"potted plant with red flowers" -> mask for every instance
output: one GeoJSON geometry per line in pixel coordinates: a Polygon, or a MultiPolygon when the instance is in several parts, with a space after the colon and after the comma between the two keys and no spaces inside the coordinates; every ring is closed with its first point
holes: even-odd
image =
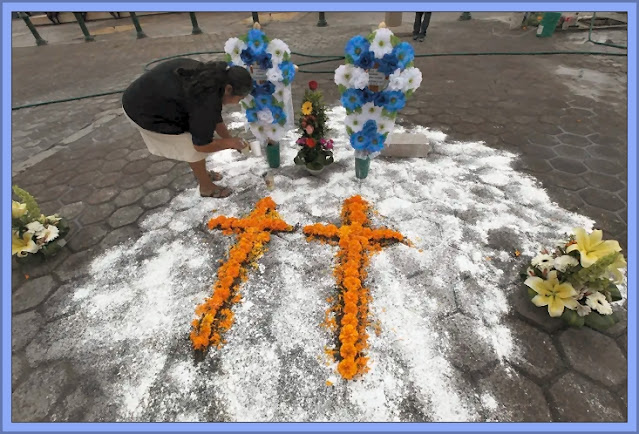
{"type": "Polygon", "coordinates": [[[326,107],[323,101],[322,94],[318,89],[318,83],[315,81],[309,81],[309,89],[305,92],[301,109],[301,115],[299,119],[299,127],[301,132],[301,136],[296,142],[301,148],[294,160],[295,164],[305,167],[307,171],[315,175],[321,173],[325,167],[334,162],[332,150],[334,141],[326,137],[328,130],[326,124],[326,107]]]}

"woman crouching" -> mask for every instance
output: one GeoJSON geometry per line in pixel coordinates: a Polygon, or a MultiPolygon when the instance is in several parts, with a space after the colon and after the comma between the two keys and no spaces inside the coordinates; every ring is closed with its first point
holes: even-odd
{"type": "Polygon", "coordinates": [[[222,179],[221,173],[206,171],[206,157],[211,153],[229,149],[241,150],[247,145],[244,140],[231,136],[222,119],[222,106],[232,104],[237,104],[252,91],[252,78],[246,69],[236,66],[231,67],[225,62],[201,62],[191,59],[177,59],[163,62],[134,81],[124,92],[122,101],[125,114],[139,131],[150,153],[170,159],[188,162],[198,182],[201,197],[227,198],[233,191],[213,183],[222,179]],[[213,139],[216,132],[220,138],[213,139]]]}

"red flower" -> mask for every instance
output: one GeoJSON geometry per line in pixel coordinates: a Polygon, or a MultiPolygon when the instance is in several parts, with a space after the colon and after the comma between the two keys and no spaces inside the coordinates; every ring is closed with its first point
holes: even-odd
{"type": "Polygon", "coordinates": [[[310,90],[315,91],[318,87],[318,83],[315,81],[313,80],[309,82],[309,86],[310,90]]]}
{"type": "Polygon", "coordinates": [[[316,145],[316,143],[314,139],[312,138],[307,138],[306,141],[306,145],[310,148],[314,148],[316,145]]]}

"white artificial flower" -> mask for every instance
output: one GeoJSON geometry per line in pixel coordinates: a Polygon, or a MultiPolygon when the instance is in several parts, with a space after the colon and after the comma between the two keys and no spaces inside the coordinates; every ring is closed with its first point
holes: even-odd
{"type": "Polygon", "coordinates": [[[384,55],[392,52],[393,48],[391,41],[391,37],[393,34],[393,32],[386,28],[380,28],[375,31],[374,38],[370,46],[370,50],[374,53],[375,57],[379,59],[382,59],[384,55]]]}
{"type": "Polygon", "coordinates": [[[267,124],[271,124],[274,120],[271,112],[268,108],[260,110],[257,114],[258,120],[262,123],[267,124]]]}
{"type": "Polygon", "coordinates": [[[352,76],[349,82],[349,86],[347,87],[358,89],[363,89],[368,86],[369,80],[369,73],[363,69],[358,67],[354,67],[352,72],[352,76]]]}
{"type": "Polygon", "coordinates": [[[38,240],[42,240],[46,243],[47,243],[53,240],[58,237],[59,233],[59,229],[54,225],[48,225],[48,226],[44,228],[40,231],[36,233],[36,236],[38,240]]]}
{"type": "Polygon", "coordinates": [[[376,106],[373,102],[368,102],[362,106],[362,114],[368,119],[375,120],[376,122],[381,118],[382,112],[382,107],[380,107],[376,106]]]}
{"type": "Polygon", "coordinates": [[[271,54],[271,60],[274,66],[278,66],[283,60],[285,53],[290,53],[288,45],[279,39],[272,39],[268,44],[266,51],[267,53],[271,54]]]}
{"type": "Polygon", "coordinates": [[[381,116],[379,120],[375,122],[377,122],[377,128],[379,133],[382,134],[391,134],[394,128],[395,121],[386,117],[382,116],[381,116]]]}
{"type": "Polygon", "coordinates": [[[422,79],[422,74],[419,69],[414,67],[410,67],[401,72],[401,76],[404,81],[404,86],[403,91],[406,92],[410,90],[414,91],[421,85],[422,79]]]}
{"type": "Polygon", "coordinates": [[[227,40],[224,47],[224,51],[231,56],[231,60],[234,64],[239,65],[243,65],[244,63],[242,60],[240,55],[243,50],[247,48],[247,44],[243,41],[238,38],[233,37],[227,40]]]}
{"type": "Polygon", "coordinates": [[[553,268],[554,260],[552,256],[547,254],[540,254],[531,260],[531,264],[535,267],[542,271],[548,271],[553,268]]]}
{"type": "Polygon", "coordinates": [[[290,100],[291,96],[291,89],[290,84],[286,85],[280,82],[275,83],[275,88],[273,96],[277,101],[284,103],[289,100],[290,100]]]}
{"type": "Polygon", "coordinates": [[[389,82],[387,88],[387,90],[393,91],[398,90],[404,92],[407,85],[406,81],[406,77],[402,75],[402,72],[398,69],[389,76],[389,82]]]}
{"type": "Polygon", "coordinates": [[[267,70],[266,74],[267,78],[270,82],[275,84],[276,83],[282,82],[283,78],[283,76],[282,72],[279,67],[275,66],[275,64],[274,63],[274,67],[267,70]]]}
{"type": "Polygon", "coordinates": [[[576,309],[577,314],[581,317],[585,316],[591,313],[591,308],[588,306],[580,304],[579,303],[576,309]]]}
{"type": "Polygon", "coordinates": [[[38,221],[34,221],[26,225],[27,228],[29,232],[36,233],[37,233],[43,230],[44,228],[43,224],[38,221]]]}
{"type": "Polygon", "coordinates": [[[256,139],[262,143],[266,142],[268,137],[267,134],[267,130],[268,126],[263,125],[259,123],[255,122],[256,123],[250,123],[249,126],[250,130],[256,139]]]}
{"type": "Polygon", "coordinates": [[[285,128],[278,124],[272,124],[266,127],[267,135],[268,138],[273,141],[279,141],[286,133],[286,132],[285,128]]]}
{"type": "Polygon", "coordinates": [[[561,272],[565,272],[569,268],[578,265],[579,261],[575,258],[569,255],[563,255],[554,259],[554,268],[561,272]]]}
{"type": "Polygon", "coordinates": [[[586,297],[586,303],[589,307],[603,315],[610,315],[613,313],[611,305],[607,301],[605,296],[599,292],[594,293],[586,297]]]}
{"type": "Polygon", "coordinates": [[[56,215],[46,216],[46,221],[53,224],[56,224],[62,219],[56,215]]]}
{"type": "Polygon", "coordinates": [[[341,65],[336,69],[335,74],[334,80],[337,85],[341,85],[345,87],[350,87],[350,83],[353,75],[354,66],[349,64],[350,65],[341,65]]]}
{"type": "Polygon", "coordinates": [[[351,132],[358,132],[362,130],[365,123],[367,119],[364,114],[354,113],[350,113],[352,114],[347,115],[345,119],[345,125],[353,131],[351,132]]]}
{"type": "Polygon", "coordinates": [[[240,99],[240,104],[244,104],[248,107],[250,108],[252,106],[254,99],[254,97],[250,94],[249,93],[246,97],[241,100],[240,99]]]}

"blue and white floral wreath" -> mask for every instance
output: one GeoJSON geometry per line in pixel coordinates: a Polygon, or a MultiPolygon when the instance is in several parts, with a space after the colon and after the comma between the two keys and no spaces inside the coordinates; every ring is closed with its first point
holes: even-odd
{"type": "Polygon", "coordinates": [[[421,84],[422,76],[420,70],[414,67],[414,50],[409,43],[401,41],[382,23],[379,28],[366,38],[358,35],[349,40],[345,49],[346,54],[345,65],[339,66],[335,72],[335,80],[341,94],[341,102],[347,113],[345,124],[351,145],[355,150],[355,158],[374,158],[381,152],[388,134],[392,132],[398,111],[404,108],[406,101],[421,84]]]}
{"type": "Polygon", "coordinates": [[[246,35],[240,38],[230,38],[225,44],[226,60],[232,65],[243,66],[250,72],[253,78],[253,88],[251,94],[240,102],[245,112],[249,128],[255,137],[261,142],[277,142],[286,134],[287,130],[293,123],[293,114],[291,88],[291,84],[295,76],[295,66],[290,59],[291,53],[286,43],[279,39],[269,40],[257,24],[246,35]]]}

